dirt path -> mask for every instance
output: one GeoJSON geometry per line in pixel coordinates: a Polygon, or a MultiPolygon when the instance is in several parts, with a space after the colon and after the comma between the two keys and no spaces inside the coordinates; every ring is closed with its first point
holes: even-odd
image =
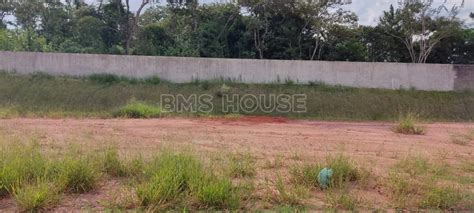
{"type": "Polygon", "coordinates": [[[456,161],[460,159],[474,159],[473,153],[474,148],[472,143],[467,146],[457,145],[451,142],[452,135],[464,134],[474,129],[474,124],[470,123],[425,124],[427,134],[422,136],[402,135],[390,131],[394,124],[388,123],[366,122],[361,123],[349,122],[334,122],[292,121],[276,118],[247,117],[239,119],[190,119],[172,118],[149,120],[97,120],[81,119],[77,120],[69,119],[22,119],[0,120],[0,133],[21,137],[26,136],[39,138],[44,145],[53,146],[60,146],[71,143],[83,143],[89,147],[99,146],[106,142],[114,143],[124,152],[154,153],[163,145],[169,147],[184,146],[203,151],[222,152],[250,152],[259,158],[297,155],[303,158],[313,159],[323,158],[328,154],[340,152],[351,156],[376,168],[385,168],[384,164],[390,164],[396,159],[409,154],[416,154],[431,158],[441,157],[449,161],[456,161]]]}
{"type": "Polygon", "coordinates": [[[361,122],[335,122],[293,121],[277,118],[246,117],[238,119],[196,119],[170,118],[150,120],[102,120],[80,119],[22,119],[0,120],[0,134],[17,137],[37,137],[41,144],[53,148],[62,148],[71,143],[81,144],[85,147],[99,147],[107,143],[113,143],[124,153],[140,153],[145,155],[155,153],[162,147],[190,147],[199,152],[206,153],[251,152],[261,163],[281,156],[286,161],[297,158],[302,161],[312,161],[324,159],[328,155],[339,153],[349,156],[359,164],[372,169],[374,174],[384,176],[392,164],[402,158],[411,154],[423,156],[433,160],[442,160],[452,165],[457,165],[462,161],[473,161],[474,141],[465,146],[454,144],[451,139],[452,135],[465,134],[474,129],[474,123],[437,123],[424,125],[428,134],[422,136],[400,135],[391,131],[393,123],[361,122]]]}

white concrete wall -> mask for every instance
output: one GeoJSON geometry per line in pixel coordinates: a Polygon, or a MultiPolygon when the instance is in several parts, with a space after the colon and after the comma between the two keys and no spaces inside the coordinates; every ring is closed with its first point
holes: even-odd
{"type": "Polygon", "coordinates": [[[415,88],[421,90],[428,90],[447,91],[454,90],[456,75],[453,65],[429,64],[379,63],[311,61],[282,60],[217,59],[213,58],[193,58],[171,57],[101,55],[83,54],[47,53],[19,52],[0,52],[0,70],[13,71],[23,74],[38,72],[43,72],[58,75],[67,75],[82,76],[97,73],[108,73],[138,78],[156,76],[176,83],[189,82],[195,79],[205,80],[224,79],[230,79],[247,83],[271,83],[290,79],[298,83],[321,82],[331,85],[339,85],[355,87],[396,89],[403,88],[415,88]]]}

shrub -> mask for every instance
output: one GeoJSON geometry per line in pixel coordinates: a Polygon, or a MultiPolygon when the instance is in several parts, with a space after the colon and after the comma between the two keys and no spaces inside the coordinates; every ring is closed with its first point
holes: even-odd
{"type": "Polygon", "coordinates": [[[254,158],[248,153],[244,154],[235,154],[230,156],[230,161],[228,166],[229,172],[232,177],[251,177],[255,176],[256,173],[255,162],[254,158]]]}
{"type": "Polygon", "coordinates": [[[144,81],[145,83],[153,85],[159,85],[161,82],[161,78],[157,76],[152,76],[154,77],[146,78],[144,81]]]}
{"type": "Polygon", "coordinates": [[[48,208],[58,203],[59,199],[59,194],[56,185],[40,180],[34,184],[29,184],[21,185],[20,187],[13,190],[13,197],[16,202],[23,210],[28,211],[36,211],[48,208]]]}
{"type": "Polygon", "coordinates": [[[398,124],[395,128],[394,131],[397,133],[403,134],[418,135],[424,135],[426,130],[422,127],[416,125],[417,116],[415,114],[409,113],[404,116],[400,116],[398,124]]]}
{"type": "Polygon", "coordinates": [[[115,117],[134,118],[156,118],[161,116],[162,112],[161,108],[141,102],[132,101],[123,107],[116,113],[115,112],[115,117]]]}
{"type": "Polygon", "coordinates": [[[65,191],[69,192],[78,193],[82,193],[87,192],[95,188],[100,176],[100,172],[92,162],[88,158],[77,156],[72,157],[68,157],[62,160],[59,164],[59,172],[58,176],[60,185],[65,191]]]}
{"type": "Polygon", "coordinates": [[[122,81],[121,77],[118,76],[113,74],[93,74],[89,76],[88,75],[88,80],[95,82],[99,84],[106,84],[108,85],[118,83],[122,81]]]}
{"type": "Polygon", "coordinates": [[[462,196],[460,192],[452,187],[432,187],[425,193],[421,202],[421,206],[422,208],[426,208],[449,209],[454,207],[459,203],[461,202],[463,197],[462,196]]]}

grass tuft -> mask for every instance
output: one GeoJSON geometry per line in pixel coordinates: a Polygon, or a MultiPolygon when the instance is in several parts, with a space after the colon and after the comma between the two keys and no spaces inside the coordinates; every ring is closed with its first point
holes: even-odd
{"type": "Polygon", "coordinates": [[[162,109],[159,107],[147,104],[142,102],[132,101],[124,106],[116,113],[115,113],[114,117],[133,118],[145,118],[147,119],[152,118],[156,118],[161,117],[162,113],[162,109]]]}
{"type": "Polygon", "coordinates": [[[323,166],[318,164],[306,164],[304,165],[296,165],[291,168],[290,173],[292,175],[292,179],[295,184],[300,184],[306,186],[318,187],[319,185],[318,180],[318,176],[319,172],[323,169],[323,166]]]}
{"type": "Polygon", "coordinates": [[[357,199],[350,195],[348,191],[330,190],[326,193],[326,202],[330,204],[332,208],[339,209],[349,210],[352,211],[356,209],[357,205],[359,202],[357,199]]]}
{"type": "Polygon", "coordinates": [[[224,177],[220,178],[214,175],[212,171],[208,171],[196,157],[188,154],[177,154],[165,152],[158,156],[150,165],[145,174],[149,177],[149,180],[139,185],[136,190],[138,197],[142,206],[156,206],[160,208],[166,208],[175,204],[185,197],[189,195],[193,196],[198,202],[200,206],[208,208],[235,208],[239,200],[237,192],[229,179],[224,177]]]}
{"type": "Polygon", "coordinates": [[[63,159],[59,164],[59,182],[65,191],[75,193],[84,193],[90,191],[95,188],[97,184],[101,174],[99,169],[93,163],[89,158],[80,156],[76,156],[63,159]]]}
{"type": "Polygon", "coordinates": [[[25,184],[13,190],[13,197],[16,202],[23,210],[28,211],[33,211],[44,210],[52,207],[59,202],[59,195],[58,190],[56,185],[41,180],[34,184],[25,184]]]}
{"type": "Polygon", "coordinates": [[[426,132],[424,128],[416,124],[419,116],[416,116],[418,115],[412,113],[408,113],[408,114],[399,117],[398,125],[397,125],[394,130],[396,133],[412,135],[424,135],[426,132]]]}
{"type": "Polygon", "coordinates": [[[247,177],[252,177],[256,175],[255,161],[254,157],[249,153],[246,153],[242,154],[234,154],[230,156],[230,161],[228,166],[229,172],[232,177],[240,178],[247,177]]]}
{"type": "Polygon", "coordinates": [[[432,209],[434,208],[439,209],[449,209],[454,207],[462,201],[463,197],[460,192],[461,191],[457,190],[453,187],[431,187],[423,196],[421,203],[421,207],[423,208],[432,209]]]}

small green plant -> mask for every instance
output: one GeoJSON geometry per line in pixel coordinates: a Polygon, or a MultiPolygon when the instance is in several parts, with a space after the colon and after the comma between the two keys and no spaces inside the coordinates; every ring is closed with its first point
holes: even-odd
{"type": "Polygon", "coordinates": [[[39,150],[39,145],[35,143],[24,144],[20,143],[17,144],[11,143],[6,144],[7,149],[2,149],[0,153],[0,196],[10,194],[15,186],[21,183],[27,183],[34,180],[38,177],[45,176],[47,161],[39,150]]]}
{"type": "Polygon", "coordinates": [[[156,76],[154,76],[152,77],[146,78],[144,81],[145,83],[153,85],[158,85],[162,82],[160,77],[156,76]]]}
{"type": "Polygon", "coordinates": [[[296,184],[297,185],[292,185],[288,186],[280,175],[277,175],[275,183],[276,190],[277,194],[273,194],[271,198],[270,199],[282,205],[297,206],[302,205],[304,198],[308,197],[309,193],[309,189],[305,186],[296,184]]]}
{"type": "Polygon", "coordinates": [[[292,176],[292,179],[294,183],[303,185],[307,186],[311,186],[315,187],[319,186],[318,180],[318,176],[319,172],[323,169],[323,166],[318,164],[307,164],[303,165],[296,165],[291,168],[290,172],[292,176]]]}
{"type": "Polygon", "coordinates": [[[333,187],[340,188],[345,186],[348,182],[355,181],[359,179],[359,172],[355,165],[354,164],[349,158],[342,155],[338,155],[336,156],[331,156],[326,159],[327,167],[332,169],[333,170],[333,174],[331,178],[331,181],[330,186],[333,187]]]}
{"type": "Polygon", "coordinates": [[[353,211],[357,206],[359,202],[357,199],[352,196],[351,196],[349,192],[345,190],[342,191],[338,190],[329,190],[326,194],[326,202],[330,204],[333,208],[337,209],[341,209],[353,211]]]}
{"type": "Polygon", "coordinates": [[[198,200],[201,205],[206,208],[231,209],[238,207],[239,199],[238,194],[232,184],[231,180],[227,178],[220,178],[213,176],[206,175],[209,177],[202,177],[197,180],[195,180],[198,185],[195,190],[194,194],[198,200]]]}
{"type": "Polygon", "coordinates": [[[399,207],[403,207],[411,205],[414,203],[418,202],[417,199],[418,195],[423,191],[424,186],[422,185],[416,180],[407,175],[403,174],[394,171],[389,174],[388,182],[386,183],[387,187],[391,193],[393,202],[394,202],[395,206],[399,207]]]}
{"type": "Polygon", "coordinates": [[[59,182],[61,186],[65,191],[69,192],[78,193],[82,193],[87,192],[95,188],[100,177],[100,172],[89,158],[78,156],[74,156],[72,157],[68,157],[59,162],[59,172],[58,176],[59,182]]]}
{"type": "Polygon", "coordinates": [[[131,101],[131,102],[127,104],[123,107],[116,113],[115,112],[115,117],[134,118],[156,118],[160,117],[162,113],[162,109],[159,107],[136,101],[131,101]]]}
{"type": "Polygon", "coordinates": [[[95,82],[99,84],[106,84],[108,85],[118,83],[122,81],[122,78],[116,75],[112,74],[93,74],[88,76],[88,80],[95,82]]]}
{"type": "Polygon", "coordinates": [[[453,187],[431,187],[423,196],[421,203],[421,207],[423,208],[434,209],[432,208],[441,209],[449,209],[454,207],[459,203],[462,201],[463,197],[460,192],[461,191],[457,190],[453,187]]]}
{"type": "Polygon", "coordinates": [[[43,210],[52,207],[59,202],[59,195],[58,190],[56,185],[40,180],[34,184],[24,184],[13,190],[13,197],[16,202],[23,210],[28,211],[34,211],[43,210]]]}
{"type": "Polygon", "coordinates": [[[103,151],[103,155],[100,163],[101,163],[102,168],[103,172],[109,175],[116,177],[121,177],[126,176],[127,172],[125,167],[123,163],[119,157],[118,150],[114,147],[108,147],[103,151]]]}
{"type": "Polygon", "coordinates": [[[228,166],[229,172],[232,177],[240,177],[238,178],[247,177],[251,177],[255,176],[256,172],[255,163],[254,157],[249,153],[246,153],[242,154],[234,154],[230,156],[230,161],[228,166]]]}
{"type": "Polygon", "coordinates": [[[408,114],[401,116],[400,117],[397,125],[394,130],[396,133],[414,135],[423,135],[426,133],[424,128],[416,124],[418,119],[418,116],[412,113],[408,113],[408,114]]]}
{"type": "Polygon", "coordinates": [[[192,186],[190,181],[196,176],[198,176],[203,172],[201,163],[194,158],[193,156],[182,154],[163,153],[152,162],[146,172],[146,176],[151,178],[137,187],[136,192],[142,206],[165,206],[174,203],[184,192],[189,191],[192,186]]]}

